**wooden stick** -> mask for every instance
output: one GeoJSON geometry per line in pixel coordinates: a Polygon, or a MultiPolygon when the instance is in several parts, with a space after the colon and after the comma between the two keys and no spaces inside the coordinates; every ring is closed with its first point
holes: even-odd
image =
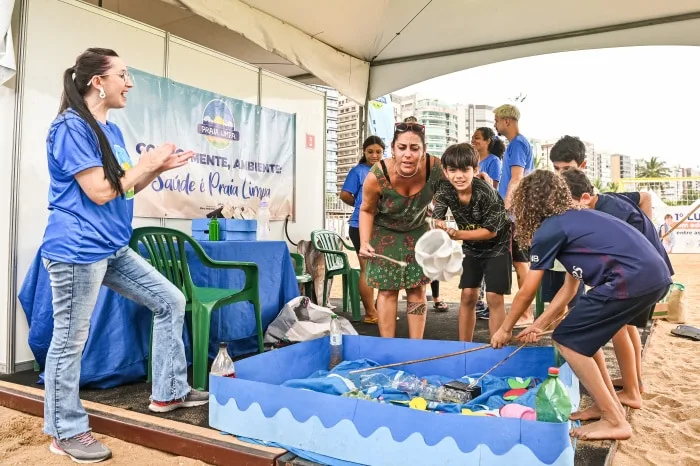
{"type": "MultiPolygon", "coordinates": [[[[484,373],[472,383],[469,385],[471,389],[474,387],[489,374],[502,365],[527,345],[527,343],[523,343],[506,357],[484,373]]],[[[544,336],[549,335],[553,333],[553,331],[548,331],[546,332],[542,332],[539,336],[544,336]]]]}
{"type": "Polygon", "coordinates": [[[394,363],[378,366],[371,367],[350,371],[349,374],[361,373],[364,372],[381,369],[406,365],[423,362],[440,359],[473,352],[489,348],[491,348],[491,344],[487,344],[480,346],[451,353],[413,360],[402,362],[394,363]]]}
{"type": "Polygon", "coordinates": [[[379,258],[383,259],[405,268],[407,265],[407,263],[403,261],[399,261],[389,257],[379,254],[374,253],[373,256],[379,258]]]}
{"type": "Polygon", "coordinates": [[[665,233],[662,237],[662,240],[672,232],[680,225],[685,221],[695,212],[700,208],[700,204],[696,205],[694,209],[693,209],[678,222],[665,233]]]}

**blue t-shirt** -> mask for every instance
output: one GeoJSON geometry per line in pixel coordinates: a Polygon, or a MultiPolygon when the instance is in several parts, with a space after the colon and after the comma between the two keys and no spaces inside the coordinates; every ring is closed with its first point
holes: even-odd
{"type": "Polygon", "coordinates": [[[645,236],[654,247],[664,260],[668,268],[670,275],[674,275],[674,271],[670,260],[665,250],[653,224],[639,206],[639,201],[640,197],[639,193],[630,192],[632,193],[615,193],[599,194],[595,207],[596,210],[609,214],[631,225],[645,236]]]}
{"type": "Polygon", "coordinates": [[[493,181],[500,181],[501,178],[502,164],[501,160],[494,154],[490,154],[487,158],[479,162],[479,172],[485,172],[493,181]]]}
{"type": "Polygon", "coordinates": [[[498,188],[499,193],[505,201],[508,186],[511,180],[511,167],[516,166],[524,167],[524,177],[534,170],[534,161],[531,147],[529,141],[523,135],[519,134],[509,143],[504,155],[502,165],[502,172],[500,182],[498,188]]]}
{"type": "Polygon", "coordinates": [[[355,200],[354,209],[349,222],[349,226],[357,228],[359,227],[359,213],[362,202],[363,184],[367,175],[370,171],[371,167],[363,163],[357,165],[349,171],[341,190],[349,192],[353,195],[355,200]]]}
{"type": "Polygon", "coordinates": [[[626,299],[640,296],[653,292],[672,283],[668,268],[656,249],[642,234],[630,225],[602,212],[590,209],[570,210],[562,214],[545,219],[534,234],[530,251],[532,270],[547,270],[553,268],[555,259],[559,260],[570,274],[594,289],[596,293],[616,299],[626,299]]]}
{"type": "MultiPolygon", "coordinates": [[[[89,168],[102,166],[101,153],[96,135],[86,122],[72,110],[68,110],[57,117],[51,125],[47,138],[47,155],[50,179],[49,198],[49,217],[41,248],[42,257],[53,261],[78,264],[94,263],[107,257],[128,244],[132,233],[134,189],[102,205],[95,204],[83,191],[75,178],[76,174],[89,168]]],[[[126,170],[132,168],[132,162],[126,150],[122,134],[118,127],[111,123],[103,124],[98,122],[105,134],[120,165],[126,170]]]]}

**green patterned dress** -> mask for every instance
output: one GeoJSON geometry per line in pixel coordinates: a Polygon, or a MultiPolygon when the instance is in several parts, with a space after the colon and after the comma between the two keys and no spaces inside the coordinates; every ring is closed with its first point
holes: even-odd
{"type": "Polygon", "coordinates": [[[373,166],[371,170],[378,180],[380,192],[370,243],[377,253],[408,263],[406,269],[378,257],[367,261],[367,282],[369,286],[381,290],[391,290],[410,289],[430,283],[419,264],[415,261],[414,250],[417,241],[429,228],[426,219],[429,206],[433,198],[440,180],[444,179],[439,159],[430,156],[426,157],[427,179],[425,185],[421,191],[412,196],[404,196],[395,191],[390,180],[392,174],[388,173],[383,161],[373,166]],[[431,159],[435,161],[431,170],[429,164],[431,159]]]}

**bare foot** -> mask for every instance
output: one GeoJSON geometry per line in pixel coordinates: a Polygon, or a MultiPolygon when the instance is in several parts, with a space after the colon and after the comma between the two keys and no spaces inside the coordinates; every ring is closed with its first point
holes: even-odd
{"type": "Polygon", "coordinates": [[[628,422],[623,419],[620,423],[614,424],[606,419],[602,419],[598,421],[570,431],[570,436],[585,440],[625,440],[630,438],[632,434],[632,429],[628,422]]]}
{"type": "Polygon", "coordinates": [[[621,404],[625,406],[629,407],[633,409],[641,409],[642,405],[642,400],[641,396],[637,396],[628,393],[623,390],[616,393],[621,404]]]}
{"type": "MultiPolygon", "coordinates": [[[[618,389],[622,389],[624,388],[623,383],[621,378],[617,378],[612,380],[612,381],[614,388],[618,389]]],[[[644,394],[644,387],[642,382],[640,379],[639,384],[640,394],[644,394]]]]}
{"type": "Polygon", "coordinates": [[[601,412],[597,405],[594,404],[588,408],[582,411],[577,411],[571,414],[569,418],[570,420],[577,421],[575,420],[584,421],[597,420],[601,418],[601,412]]]}

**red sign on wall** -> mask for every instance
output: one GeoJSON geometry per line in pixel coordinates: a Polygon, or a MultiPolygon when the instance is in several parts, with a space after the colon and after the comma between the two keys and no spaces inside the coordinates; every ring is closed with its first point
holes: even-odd
{"type": "Polygon", "coordinates": [[[306,148],[309,149],[315,149],[315,136],[307,133],[306,136],[306,148]]]}

